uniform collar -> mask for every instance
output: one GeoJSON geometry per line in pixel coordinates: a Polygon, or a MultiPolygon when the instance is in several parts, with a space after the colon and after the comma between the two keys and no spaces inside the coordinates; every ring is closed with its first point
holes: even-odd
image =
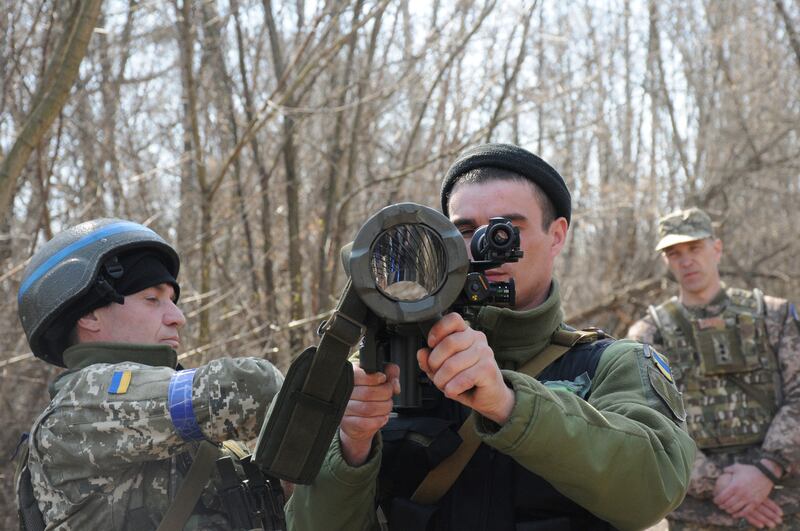
{"type": "Polygon", "coordinates": [[[132,362],[157,367],[164,367],[175,368],[177,364],[177,352],[167,345],[117,343],[103,342],[93,342],[75,345],[64,351],[63,358],[66,366],[70,371],[79,370],[93,364],[102,363],[114,364],[124,362],[132,362]]]}
{"type": "Polygon", "coordinates": [[[487,306],[481,309],[473,326],[486,334],[489,344],[495,352],[495,357],[502,367],[515,368],[527,361],[543,350],[549,343],[553,333],[561,324],[563,320],[558,283],[553,279],[548,297],[540,306],[529,310],[517,311],[506,308],[487,306]]]}

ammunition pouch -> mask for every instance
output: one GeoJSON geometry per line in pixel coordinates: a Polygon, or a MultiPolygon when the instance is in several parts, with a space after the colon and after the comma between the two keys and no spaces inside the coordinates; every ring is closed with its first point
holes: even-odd
{"type": "Polygon", "coordinates": [[[229,456],[224,456],[217,459],[215,480],[216,494],[232,530],[244,530],[261,529],[265,531],[280,531],[285,529],[284,508],[285,500],[279,480],[265,476],[261,472],[251,461],[251,455],[241,458],[229,456]]]}
{"type": "Polygon", "coordinates": [[[758,367],[758,358],[753,348],[749,349],[751,355],[746,355],[739,332],[735,327],[726,327],[724,322],[720,317],[721,326],[712,325],[706,328],[701,328],[702,320],[693,322],[693,335],[701,356],[701,369],[702,373],[709,376],[750,372],[758,367]]]}

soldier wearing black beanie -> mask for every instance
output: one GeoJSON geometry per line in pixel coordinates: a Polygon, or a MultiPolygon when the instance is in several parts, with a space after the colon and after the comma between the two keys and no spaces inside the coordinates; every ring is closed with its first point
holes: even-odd
{"type": "Polygon", "coordinates": [[[566,241],[571,213],[570,193],[558,172],[537,156],[515,145],[485,144],[466,150],[449,169],[442,183],[441,207],[467,244],[494,219],[504,216],[519,230],[521,258],[487,269],[482,278],[473,273],[472,286],[513,291],[514,301],[506,307],[489,303],[466,319],[457,312],[444,314],[430,329],[416,355],[419,370],[408,377],[424,381],[424,407],[392,409],[392,397],[399,391],[403,368],[388,362],[379,373],[368,374],[360,367],[354,368],[354,387],[339,430],[313,486],[297,485],[285,509],[290,529],[378,529],[377,513],[382,513],[390,530],[465,529],[480,531],[511,531],[525,529],[645,529],[679,504],[686,491],[696,445],[681,427],[686,415],[665,359],[637,343],[613,341],[595,330],[577,332],[564,321],[559,285],[553,276],[554,264],[566,241]]]}
{"type": "Polygon", "coordinates": [[[491,143],[476,146],[465,151],[452,165],[448,171],[442,183],[441,194],[441,204],[443,213],[448,216],[448,204],[451,192],[461,177],[473,170],[480,168],[495,168],[512,172],[537,185],[549,199],[553,205],[556,217],[564,217],[569,224],[571,216],[571,198],[570,193],[561,175],[551,166],[541,158],[522,148],[511,144],[491,143]]]}

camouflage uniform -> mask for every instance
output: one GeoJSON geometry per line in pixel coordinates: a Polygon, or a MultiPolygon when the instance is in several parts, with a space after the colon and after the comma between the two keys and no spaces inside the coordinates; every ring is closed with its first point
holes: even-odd
{"type": "MultiPolygon", "coordinates": [[[[88,343],[72,347],[63,354],[68,370],[51,385],[52,402],[35,422],[31,434],[29,463],[35,495],[49,529],[71,530],[106,529],[143,531],[156,528],[182,481],[198,443],[186,440],[176,428],[171,410],[170,385],[177,375],[190,376],[185,398],[189,399],[200,437],[218,444],[231,438],[249,442],[257,437],[268,407],[284,378],[268,361],[253,358],[219,359],[191,371],[176,371],[176,353],[167,346],[88,343]],[[125,389],[114,383],[115,375],[130,371],[130,382],[125,389]]],[[[208,485],[185,529],[231,529],[208,485]]]]}
{"type": "MultiPolygon", "coordinates": [[[[629,338],[653,345],[668,357],[679,388],[684,394],[689,432],[699,444],[687,497],[679,508],[668,517],[671,529],[709,529],[746,528],[750,525],[743,519],[736,519],[713,504],[714,487],[724,468],[735,463],[750,464],[764,457],[782,466],[785,473],[769,496],[784,512],[782,529],[800,529],[800,365],[800,329],[795,308],[787,300],[724,287],[708,305],[688,307],[674,298],[651,310],[650,314],[633,325],[627,334],[629,338]],[[703,343],[702,328],[726,327],[736,333],[746,362],[733,375],[706,370],[709,359],[719,355],[719,346],[709,341],[703,343]],[[670,317],[669,307],[683,316],[684,332],[670,317]],[[695,344],[704,345],[703,352],[695,352],[695,344]],[[748,300],[758,301],[747,309],[748,300]],[[776,404],[767,410],[767,401],[776,404]]],[[[692,209],[663,219],[661,225],[662,239],[657,247],[657,251],[679,243],[711,237],[710,219],[700,211],[692,209]]]]}

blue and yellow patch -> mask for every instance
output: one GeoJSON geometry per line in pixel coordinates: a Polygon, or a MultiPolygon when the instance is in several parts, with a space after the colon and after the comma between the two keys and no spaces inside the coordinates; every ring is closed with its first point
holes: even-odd
{"type": "Polygon", "coordinates": [[[674,378],[666,358],[660,354],[648,344],[643,344],[643,355],[648,360],[652,360],[652,364],[647,364],[646,368],[647,378],[652,388],[677,421],[682,424],[686,419],[686,411],[683,403],[681,394],[675,385],[674,378]]]}
{"type": "Polygon", "coordinates": [[[659,371],[669,382],[674,383],[674,378],[670,368],[668,362],[665,358],[649,345],[644,345],[645,351],[645,357],[651,358],[659,371]]]}
{"type": "Polygon", "coordinates": [[[127,392],[131,381],[131,376],[132,374],[130,370],[124,371],[114,371],[108,391],[109,394],[123,394],[127,392]]]}

